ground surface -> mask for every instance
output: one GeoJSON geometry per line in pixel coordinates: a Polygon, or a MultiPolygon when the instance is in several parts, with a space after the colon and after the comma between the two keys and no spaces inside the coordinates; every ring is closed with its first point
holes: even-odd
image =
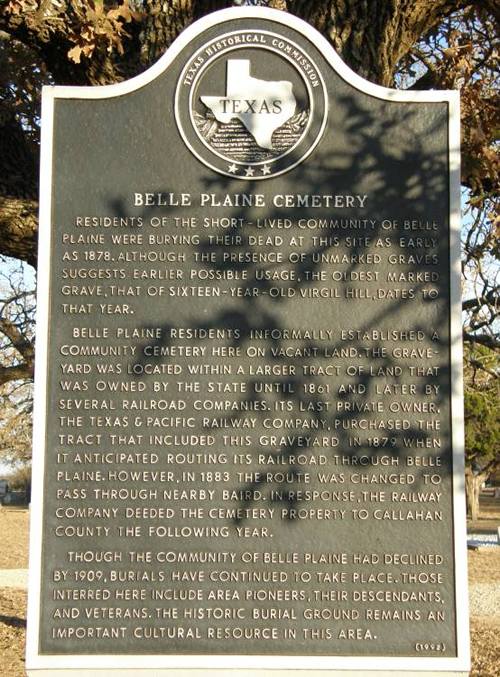
{"type": "Polygon", "coordinates": [[[500,527],[500,498],[495,498],[493,489],[488,489],[481,495],[480,506],[480,519],[474,522],[468,522],[468,531],[477,533],[492,532],[496,531],[497,527],[500,527]]]}
{"type": "Polygon", "coordinates": [[[0,569],[16,569],[28,567],[28,530],[29,514],[28,510],[24,508],[10,507],[5,506],[0,508],[0,532],[1,536],[0,559],[0,569]]]}
{"type": "MultiPolygon", "coordinates": [[[[485,591],[487,598],[491,599],[492,586],[495,586],[497,594],[500,589],[500,547],[469,552],[469,579],[471,591],[471,638],[473,662],[471,677],[498,677],[500,673],[500,609],[498,605],[483,605],[474,599],[473,591],[485,591]],[[484,611],[480,616],[476,611],[477,609],[484,611]]],[[[2,579],[0,571],[0,677],[25,677],[24,662],[24,647],[26,624],[26,592],[22,589],[2,587],[2,579]]],[[[23,569],[27,567],[28,557],[28,510],[0,507],[0,531],[1,537],[0,560],[0,569],[23,569]]],[[[495,531],[500,524],[500,501],[487,496],[481,506],[482,512],[480,521],[472,526],[474,532],[495,531]]]]}

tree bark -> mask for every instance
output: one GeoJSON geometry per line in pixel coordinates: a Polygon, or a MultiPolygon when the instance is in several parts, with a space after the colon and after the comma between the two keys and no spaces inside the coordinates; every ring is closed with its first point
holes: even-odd
{"type": "Polygon", "coordinates": [[[20,380],[24,381],[33,380],[34,376],[34,362],[29,364],[25,363],[9,367],[0,366],[0,386],[10,382],[20,380]]]}
{"type": "Polygon", "coordinates": [[[326,36],[343,60],[359,75],[378,84],[389,87],[394,86],[394,74],[397,63],[410,49],[418,38],[426,34],[447,16],[470,3],[465,0],[322,0],[313,3],[306,0],[288,0],[286,4],[288,11],[302,18],[313,25],[326,36]]]}
{"type": "Polygon", "coordinates": [[[38,202],[35,200],[21,199],[13,197],[0,195],[0,254],[25,261],[36,268],[37,262],[38,202]]]}
{"type": "Polygon", "coordinates": [[[144,20],[140,38],[141,64],[147,67],[159,59],[166,49],[185,28],[198,19],[214,11],[233,6],[232,0],[145,0],[144,5],[144,20]]]}
{"type": "Polygon", "coordinates": [[[38,206],[38,147],[29,142],[26,134],[14,117],[5,112],[3,116],[0,108],[0,254],[21,259],[36,267],[37,232],[38,222],[37,216],[38,206]]]}

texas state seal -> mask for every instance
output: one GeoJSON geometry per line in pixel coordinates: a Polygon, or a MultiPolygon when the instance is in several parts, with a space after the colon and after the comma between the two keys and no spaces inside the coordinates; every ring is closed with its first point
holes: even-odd
{"type": "Polygon", "coordinates": [[[240,30],[223,35],[204,45],[186,63],[178,82],[175,99],[175,114],[177,126],[184,141],[198,159],[218,173],[244,180],[261,180],[282,174],[297,166],[310,155],[318,143],[325,127],[327,115],[327,98],[325,85],[320,70],[302,47],[285,37],[263,30],[240,30]]]}

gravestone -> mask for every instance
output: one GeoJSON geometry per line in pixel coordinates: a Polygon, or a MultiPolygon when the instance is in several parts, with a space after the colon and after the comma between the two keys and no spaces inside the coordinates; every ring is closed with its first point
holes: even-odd
{"type": "Polygon", "coordinates": [[[266,674],[308,675],[463,674],[468,670],[460,349],[458,106],[456,92],[396,92],[367,83],[349,70],[320,35],[300,20],[281,12],[240,8],[214,13],[185,30],[155,67],[128,82],[101,88],[52,87],[44,89],[34,472],[27,664],[29,675],[111,675],[266,674]]]}

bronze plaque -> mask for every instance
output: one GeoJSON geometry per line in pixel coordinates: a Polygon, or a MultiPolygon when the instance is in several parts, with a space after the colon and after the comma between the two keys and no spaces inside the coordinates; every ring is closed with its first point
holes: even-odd
{"type": "Polygon", "coordinates": [[[211,15],[186,31],[152,70],[129,83],[101,89],[52,88],[45,91],[44,124],[45,187],[41,219],[41,328],[39,332],[36,472],[39,476],[33,543],[36,580],[30,625],[31,666],[78,667],[239,667],[277,667],[360,668],[377,659],[393,670],[462,667],[463,621],[457,620],[456,589],[465,576],[454,550],[463,546],[463,514],[455,515],[457,470],[461,469],[459,394],[460,355],[455,350],[457,315],[457,177],[451,145],[455,143],[456,101],[452,93],[401,93],[373,86],[354,75],[312,29],[282,12],[242,10],[211,15]]]}

